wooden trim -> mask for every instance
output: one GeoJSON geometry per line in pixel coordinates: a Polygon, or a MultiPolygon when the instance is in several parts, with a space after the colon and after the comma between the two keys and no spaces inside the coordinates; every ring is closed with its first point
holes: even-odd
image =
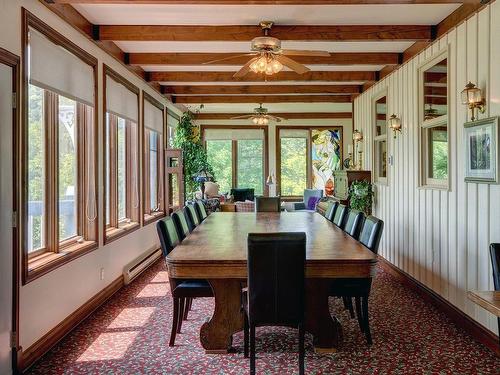
{"type": "MultiPolygon", "coordinates": [[[[138,87],[133,84],[128,80],[108,66],[109,65],[103,64],[103,68],[104,80],[106,79],[106,76],[110,76],[112,79],[121,84],[138,96],[139,96],[140,90],[138,87]]],[[[103,105],[104,103],[103,109],[106,110],[106,101],[104,101],[103,105]]],[[[106,89],[105,85],[103,85],[103,89],[106,89]]]]}
{"type": "MultiPolygon", "coordinates": [[[[258,0],[258,4],[275,5],[348,5],[385,4],[449,4],[460,3],[463,1],[457,0],[309,0],[258,0]]],[[[256,4],[256,0],[184,0],[183,4],[226,5],[252,5],[256,4]]],[[[59,4],[130,4],[132,0],[46,0],[44,1],[59,4]]],[[[156,5],[161,4],[179,4],[179,0],[134,0],[138,4],[152,4],[156,5]]]]}
{"type": "MultiPolygon", "coordinates": [[[[148,102],[156,107],[163,112],[165,111],[165,105],[156,99],[151,95],[144,91],[142,91],[143,95],[143,100],[147,100],[148,102]]],[[[144,113],[144,110],[143,111],[144,113]]]]}
{"type": "MultiPolygon", "coordinates": [[[[273,116],[281,117],[287,120],[294,119],[349,119],[353,117],[351,112],[310,112],[304,113],[302,112],[276,113],[272,113],[273,116]]],[[[244,113],[200,113],[196,115],[196,121],[205,120],[229,120],[234,117],[244,115],[244,113]]]]}
{"type": "MultiPolygon", "coordinates": [[[[260,25],[239,25],[205,26],[181,25],[99,25],[99,41],[184,41],[249,41],[262,33],[260,25]]],[[[273,25],[270,35],[281,40],[349,41],[382,40],[432,40],[432,27],[428,25],[281,25],[273,25]]]]}
{"type": "MultiPolygon", "coordinates": [[[[134,65],[199,65],[212,61],[242,55],[239,53],[214,53],[210,52],[200,53],[129,53],[129,64],[134,65]]],[[[398,64],[398,53],[383,53],[366,52],[352,53],[337,53],[333,52],[328,56],[294,56],[293,59],[302,64],[313,65],[317,64],[324,65],[332,64],[337,65],[385,65],[398,64]]],[[[217,62],[217,65],[244,65],[250,58],[248,55],[217,62]]]]}
{"type": "Polygon", "coordinates": [[[214,94],[227,95],[257,95],[280,94],[355,94],[360,92],[360,85],[240,85],[236,86],[224,85],[199,85],[191,86],[184,85],[180,86],[162,86],[162,91],[164,94],[177,95],[210,95],[214,94]]]}
{"type": "Polygon", "coordinates": [[[493,333],[455,306],[431,289],[420,282],[404,271],[400,269],[378,254],[378,260],[383,269],[394,277],[406,287],[411,289],[424,299],[426,303],[430,303],[442,312],[459,328],[463,329],[478,341],[496,354],[500,356],[500,347],[498,344],[499,337],[493,333]]]}
{"type": "Polygon", "coordinates": [[[341,103],[351,103],[351,95],[261,95],[257,96],[245,95],[236,95],[234,96],[176,96],[172,98],[173,103],[189,104],[198,103],[271,103],[294,102],[318,102],[341,103]]]}
{"type": "Polygon", "coordinates": [[[124,285],[123,276],[121,275],[89,300],[68,316],[56,326],[48,332],[31,346],[25,350],[21,351],[19,361],[19,367],[21,371],[24,371],[34,364],[37,360],[47,352],[74,329],[92,313],[118,291],[124,285]]]}

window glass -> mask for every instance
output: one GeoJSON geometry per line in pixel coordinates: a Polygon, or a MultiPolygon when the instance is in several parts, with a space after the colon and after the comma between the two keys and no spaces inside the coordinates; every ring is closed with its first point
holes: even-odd
{"type": "Polygon", "coordinates": [[[263,195],[263,189],[263,141],[261,140],[239,140],[237,143],[237,178],[238,188],[253,188],[255,195],[263,195]]]}
{"type": "Polygon", "coordinates": [[[380,141],[376,141],[376,150],[377,156],[376,154],[377,169],[378,177],[382,178],[386,178],[387,176],[387,142],[384,140],[380,141]]]}
{"type": "Polygon", "coordinates": [[[313,189],[318,189],[323,190],[325,196],[333,196],[334,190],[334,183],[333,174],[335,170],[341,169],[342,153],[342,147],[341,130],[332,128],[333,129],[311,129],[311,149],[312,179],[311,184],[313,189]]]}
{"type": "Polygon", "coordinates": [[[175,208],[179,207],[180,205],[180,199],[178,185],[178,176],[176,173],[173,173],[169,174],[169,183],[170,199],[171,205],[175,208]]]}
{"type": "Polygon", "coordinates": [[[45,247],[45,179],[44,177],[46,173],[45,168],[46,163],[45,152],[45,128],[43,119],[44,115],[44,90],[30,84],[28,90],[29,97],[27,138],[28,144],[28,155],[27,159],[28,165],[28,206],[27,247],[29,252],[45,247]]]}
{"type": "Polygon", "coordinates": [[[110,145],[111,137],[110,139],[111,133],[110,128],[111,126],[110,121],[110,117],[109,113],[106,113],[106,141],[107,143],[105,148],[106,156],[106,225],[110,225],[110,204],[111,192],[110,177],[111,173],[110,164],[110,145]]]}
{"type": "Polygon", "coordinates": [[[78,226],[77,217],[77,187],[78,175],[76,147],[77,132],[76,109],[76,102],[60,95],[58,106],[59,111],[58,116],[59,123],[58,132],[59,141],[58,148],[58,184],[59,192],[58,196],[59,200],[59,239],[63,240],[77,235],[78,226]]]}
{"type": "Polygon", "coordinates": [[[149,131],[149,169],[150,203],[150,211],[156,211],[159,209],[158,194],[158,133],[154,131],[149,131]]]}
{"type": "Polygon", "coordinates": [[[423,75],[424,83],[424,120],[429,120],[447,114],[447,60],[446,58],[424,71],[423,75]]]}
{"type": "Polygon", "coordinates": [[[443,125],[438,127],[428,129],[429,154],[430,152],[429,159],[430,164],[429,167],[429,177],[433,179],[447,179],[448,175],[448,149],[447,128],[443,125]]]}
{"type": "Polygon", "coordinates": [[[286,196],[302,196],[307,186],[307,138],[281,138],[281,183],[280,185],[281,195],[286,196]]]}
{"type": "Polygon", "coordinates": [[[376,121],[375,125],[376,129],[375,136],[386,135],[387,129],[387,97],[385,96],[376,101],[375,105],[376,121]]]}
{"type": "Polygon", "coordinates": [[[220,192],[230,192],[232,185],[232,140],[208,140],[206,143],[208,161],[213,168],[215,179],[220,188],[219,189],[220,192]]]}
{"type": "Polygon", "coordinates": [[[123,118],[118,118],[117,131],[117,188],[118,194],[117,198],[118,210],[118,220],[121,221],[126,219],[127,215],[126,208],[127,182],[126,169],[127,171],[126,149],[126,122],[123,118]]]}

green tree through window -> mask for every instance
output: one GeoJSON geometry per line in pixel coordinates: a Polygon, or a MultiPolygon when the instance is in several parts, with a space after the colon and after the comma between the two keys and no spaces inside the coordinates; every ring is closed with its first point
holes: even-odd
{"type": "Polygon", "coordinates": [[[307,138],[281,138],[280,143],[281,141],[281,195],[286,196],[301,196],[307,186],[307,138]]]}
{"type": "Polygon", "coordinates": [[[232,140],[210,140],[206,142],[208,164],[209,163],[211,165],[214,171],[214,177],[220,188],[220,192],[229,192],[232,186],[232,140]]]}
{"type": "Polygon", "coordinates": [[[263,195],[263,140],[239,140],[237,144],[238,149],[237,152],[237,178],[238,188],[253,188],[256,195],[263,195]]]}

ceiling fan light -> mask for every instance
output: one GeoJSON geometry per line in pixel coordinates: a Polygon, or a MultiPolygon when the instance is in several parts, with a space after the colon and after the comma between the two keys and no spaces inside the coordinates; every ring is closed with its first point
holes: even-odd
{"type": "Polygon", "coordinates": [[[267,65],[267,61],[265,57],[263,55],[257,62],[257,66],[259,70],[259,71],[264,72],[266,69],[267,65]]]}
{"type": "Polygon", "coordinates": [[[265,73],[266,75],[270,75],[274,74],[274,72],[273,68],[271,64],[270,64],[266,66],[265,73]]]}
{"type": "Polygon", "coordinates": [[[278,60],[274,59],[271,64],[272,68],[274,73],[277,73],[281,71],[283,67],[283,66],[278,60]]]}
{"type": "Polygon", "coordinates": [[[253,124],[257,125],[259,120],[257,117],[253,117],[252,120],[253,124]]]}
{"type": "Polygon", "coordinates": [[[263,125],[268,125],[269,123],[269,119],[265,117],[263,119],[263,125]]]}

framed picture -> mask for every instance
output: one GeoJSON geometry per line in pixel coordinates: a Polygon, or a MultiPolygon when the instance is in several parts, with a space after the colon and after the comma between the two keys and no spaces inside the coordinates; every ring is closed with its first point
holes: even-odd
{"type": "Polygon", "coordinates": [[[499,162],[498,143],[498,133],[499,117],[490,118],[469,122],[464,124],[465,142],[465,150],[466,154],[465,161],[465,181],[489,183],[498,183],[498,166],[499,162]]]}

